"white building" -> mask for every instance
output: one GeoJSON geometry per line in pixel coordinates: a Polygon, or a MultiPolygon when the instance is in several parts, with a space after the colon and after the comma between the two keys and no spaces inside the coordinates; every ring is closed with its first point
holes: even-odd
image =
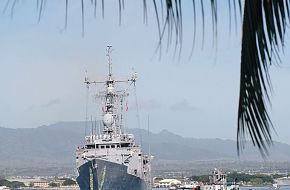
{"type": "Polygon", "coordinates": [[[162,188],[167,188],[173,186],[179,186],[181,185],[181,181],[174,179],[164,179],[160,181],[159,182],[159,187],[162,188]]]}
{"type": "Polygon", "coordinates": [[[5,186],[0,186],[0,190],[10,190],[10,188],[5,186]]]}

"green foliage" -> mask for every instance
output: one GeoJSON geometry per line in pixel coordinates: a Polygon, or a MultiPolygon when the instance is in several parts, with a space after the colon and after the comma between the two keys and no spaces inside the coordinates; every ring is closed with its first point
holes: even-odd
{"type": "Polygon", "coordinates": [[[1,179],[0,182],[0,186],[5,186],[10,187],[8,185],[11,183],[9,181],[5,179],[1,179]]]}
{"type": "Polygon", "coordinates": [[[254,185],[264,184],[263,183],[263,179],[259,178],[253,178],[253,180],[252,178],[250,182],[254,185]]]}
{"type": "Polygon", "coordinates": [[[208,175],[201,175],[199,176],[192,176],[191,175],[190,180],[194,181],[198,181],[205,182],[205,183],[209,182],[209,178],[208,175]]]}
{"type": "Polygon", "coordinates": [[[10,188],[11,187],[12,188],[16,188],[25,187],[25,184],[22,182],[16,181],[12,181],[11,184],[10,188]]]}
{"type": "Polygon", "coordinates": [[[273,176],[261,174],[249,175],[251,174],[237,173],[235,172],[228,175],[227,180],[229,182],[235,182],[235,179],[238,182],[250,182],[254,184],[258,184],[269,183],[273,183],[273,176]]]}
{"type": "Polygon", "coordinates": [[[25,184],[21,182],[15,181],[13,181],[11,182],[5,179],[1,179],[0,182],[0,186],[6,186],[10,188],[16,188],[25,187],[25,184]]]}
{"type": "Polygon", "coordinates": [[[273,179],[281,178],[282,177],[286,177],[283,175],[277,174],[273,174],[275,175],[272,175],[273,179]]]}
{"type": "Polygon", "coordinates": [[[65,179],[65,181],[63,183],[64,186],[67,186],[76,185],[76,182],[74,180],[70,179],[65,179]]]}
{"type": "MultiPolygon", "coordinates": [[[[228,174],[227,179],[228,182],[241,182],[248,183],[254,185],[260,185],[265,184],[274,183],[274,179],[284,176],[276,174],[272,175],[256,174],[253,175],[242,173],[233,172],[233,173],[228,174]]],[[[190,180],[196,181],[209,182],[209,178],[208,175],[202,175],[198,176],[192,176],[191,175],[190,180]]]]}
{"type": "Polygon", "coordinates": [[[52,187],[56,187],[60,186],[56,183],[51,182],[50,184],[49,182],[49,186],[52,187]]]}

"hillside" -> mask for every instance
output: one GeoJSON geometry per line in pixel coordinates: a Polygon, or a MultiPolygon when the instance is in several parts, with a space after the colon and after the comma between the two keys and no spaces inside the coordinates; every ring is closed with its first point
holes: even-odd
{"type": "MultiPolygon", "coordinates": [[[[76,146],[82,142],[85,132],[85,122],[60,122],[55,124],[47,126],[41,126],[37,128],[31,128],[13,129],[0,127],[0,171],[12,172],[12,169],[20,169],[25,171],[30,170],[37,172],[46,171],[47,167],[56,172],[62,172],[66,171],[73,172],[74,166],[75,150],[76,146]]],[[[155,156],[155,161],[166,160],[167,162],[180,161],[186,162],[197,161],[207,161],[226,160],[231,161],[235,160],[258,161],[262,161],[259,153],[254,147],[247,147],[241,158],[237,158],[235,141],[218,139],[207,139],[185,138],[165,130],[158,133],[148,133],[148,131],[135,129],[129,129],[129,132],[133,133],[138,142],[142,136],[142,142],[145,152],[148,152],[150,143],[150,148],[151,154],[155,156]]],[[[270,155],[268,160],[280,162],[290,160],[290,146],[286,144],[276,142],[274,147],[270,151],[270,155]]],[[[176,162],[181,164],[183,162],[176,162]]]]}

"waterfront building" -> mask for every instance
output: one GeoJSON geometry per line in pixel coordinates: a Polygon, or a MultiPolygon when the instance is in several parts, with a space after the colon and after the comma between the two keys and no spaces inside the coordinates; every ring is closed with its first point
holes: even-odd
{"type": "Polygon", "coordinates": [[[162,188],[166,188],[174,186],[179,186],[181,185],[181,181],[174,179],[164,179],[160,181],[159,182],[159,187],[162,188]]]}

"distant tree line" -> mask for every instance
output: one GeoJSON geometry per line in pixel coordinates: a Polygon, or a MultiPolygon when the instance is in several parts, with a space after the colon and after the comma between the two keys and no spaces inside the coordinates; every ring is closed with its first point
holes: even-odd
{"type": "Polygon", "coordinates": [[[48,184],[50,185],[48,186],[53,187],[59,187],[59,184],[52,182],[48,184]]]}
{"type": "MultiPolygon", "coordinates": [[[[0,186],[6,186],[10,188],[16,188],[25,187],[25,184],[21,182],[16,181],[12,181],[12,182],[7,180],[3,177],[1,177],[0,180],[0,186]]],[[[62,178],[63,181],[64,179],[63,185],[65,186],[69,186],[76,185],[76,181],[73,180],[68,178],[62,178]]],[[[54,182],[49,183],[49,186],[52,187],[59,187],[60,185],[61,184],[54,182]]],[[[31,183],[30,185],[32,188],[33,184],[33,183],[31,183]]]]}
{"type": "MultiPolygon", "coordinates": [[[[227,176],[227,182],[240,182],[256,184],[259,185],[257,184],[273,183],[275,178],[276,179],[284,176],[276,174],[273,175],[257,174],[249,174],[233,172],[234,173],[229,173],[227,176]]],[[[201,175],[197,176],[191,176],[189,179],[193,181],[198,181],[206,183],[210,182],[209,181],[209,176],[207,175],[201,175]]]]}
{"type": "Polygon", "coordinates": [[[0,179],[0,186],[6,186],[10,188],[16,188],[25,187],[25,184],[21,182],[15,181],[13,181],[11,182],[5,179],[0,179]]]}
{"type": "Polygon", "coordinates": [[[73,179],[66,178],[64,182],[63,183],[64,186],[69,186],[76,185],[76,181],[72,180],[73,179]]]}
{"type": "MultiPolygon", "coordinates": [[[[63,184],[61,185],[66,186],[71,186],[76,185],[76,181],[73,180],[68,178],[61,178],[58,180],[64,180],[63,184]]],[[[54,182],[49,183],[49,186],[52,187],[59,187],[60,185],[61,184],[54,182]]]]}
{"type": "Polygon", "coordinates": [[[284,176],[276,174],[274,175],[256,174],[249,174],[233,172],[233,173],[228,174],[227,179],[228,182],[244,182],[248,183],[250,182],[259,184],[266,183],[273,183],[274,181],[274,179],[279,178],[284,176]]]}
{"type": "Polygon", "coordinates": [[[191,176],[189,179],[192,181],[197,181],[205,183],[208,183],[209,181],[209,176],[207,175],[201,175],[197,176],[191,176]]]}

